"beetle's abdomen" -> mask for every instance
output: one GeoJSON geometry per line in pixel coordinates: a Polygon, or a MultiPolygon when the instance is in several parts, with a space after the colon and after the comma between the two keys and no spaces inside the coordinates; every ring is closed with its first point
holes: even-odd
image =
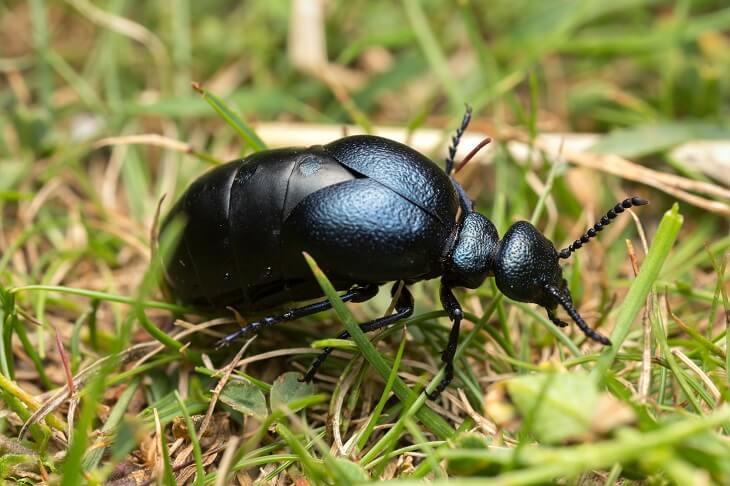
{"type": "Polygon", "coordinates": [[[179,218],[185,225],[165,270],[166,281],[178,297],[185,302],[204,304],[210,304],[217,301],[217,295],[240,292],[238,283],[233,280],[233,249],[228,229],[230,189],[241,166],[241,161],[233,161],[211,170],[193,182],[169,213],[161,227],[161,234],[164,235],[171,222],[179,218]],[[215,262],[208,255],[215,255],[215,262]],[[216,288],[215,292],[208,291],[216,288]]]}
{"type": "Polygon", "coordinates": [[[186,221],[185,229],[166,269],[166,277],[169,285],[180,300],[196,305],[219,307],[235,305],[241,309],[263,308],[290,300],[281,252],[282,244],[281,229],[284,218],[307,195],[329,185],[353,179],[354,175],[318,147],[306,149],[285,149],[260,152],[242,160],[232,162],[213,169],[198,179],[187,189],[162,225],[162,232],[176,216],[183,216],[186,221]]]}

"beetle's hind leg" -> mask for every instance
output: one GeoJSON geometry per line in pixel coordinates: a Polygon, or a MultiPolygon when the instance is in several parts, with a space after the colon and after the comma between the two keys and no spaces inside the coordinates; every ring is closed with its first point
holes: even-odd
{"type": "MultiPolygon", "coordinates": [[[[329,300],[324,300],[299,308],[292,309],[280,315],[268,316],[259,319],[222,338],[215,344],[215,348],[219,349],[229,345],[238,338],[242,336],[259,332],[262,329],[281,322],[294,320],[330,309],[332,306],[329,300]]],[[[341,301],[346,302],[350,301],[357,302],[363,302],[375,296],[378,291],[378,286],[371,284],[363,286],[356,286],[341,296],[341,301]]]]}
{"type": "MultiPolygon", "coordinates": [[[[358,325],[363,332],[369,332],[377,330],[407,318],[412,315],[414,308],[414,303],[412,295],[407,287],[403,286],[395,306],[396,313],[358,325]]],[[[324,347],[322,352],[312,363],[302,380],[307,382],[312,381],[317,371],[334,349],[331,347],[324,347]]],[[[338,339],[346,339],[351,336],[347,330],[337,336],[338,339]]],[[[398,283],[394,284],[392,292],[395,292],[398,287],[398,283]]]]}

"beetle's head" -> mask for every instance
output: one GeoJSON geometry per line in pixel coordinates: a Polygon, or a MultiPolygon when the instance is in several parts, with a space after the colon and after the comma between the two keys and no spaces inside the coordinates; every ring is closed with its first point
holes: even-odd
{"type": "Polygon", "coordinates": [[[525,302],[536,303],[544,307],[554,308],[555,304],[546,287],[551,286],[562,290],[563,282],[562,271],[558,261],[558,254],[551,242],[529,222],[521,221],[511,226],[500,243],[496,256],[494,269],[496,284],[502,293],[514,300],[525,302]]]}
{"type": "Polygon", "coordinates": [[[559,254],[550,241],[529,222],[521,221],[511,226],[500,243],[495,260],[494,274],[497,286],[503,294],[514,300],[538,304],[546,309],[551,320],[561,327],[566,325],[555,316],[556,307],[560,304],[587,336],[603,344],[610,344],[608,338],[594,331],[586,324],[573,305],[570,293],[559,263],[559,254]]]}
{"type": "Polygon", "coordinates": [[[497,286],[502,293],[514,300],[538,304],[546,309],[551,320],[558,325],[566,325],[556,317],[554,313],[559,304],[585,334],[592,339],[606,345],[610,344],[609,340],[589,327],[574,307],[571,296],[559,264],[561,258],[566,259],[574,252],[593,237],[619,213],[630,207],[647,204],[645,200],[638,198],[629,198],[618,204],[613,208],[594,226],[567,248],[558,252],[550,241],[529,222],[521,221],[512,225],[502,239],[496,252],[494,262],[494,273],[497,286]]]}

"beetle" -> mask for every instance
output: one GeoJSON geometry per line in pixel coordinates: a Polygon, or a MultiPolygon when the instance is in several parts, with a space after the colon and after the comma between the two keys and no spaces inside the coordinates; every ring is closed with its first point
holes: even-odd
{"type": "MultiPolygon", "coordinates": [[[[609,339],[590,328],[575,308],[559,263],[585,244],[625,209],[648,203],[637,196],[622,200],[568,248],[558,252],[550,241],[528,221],[515,222],[500,240],[494,224],[474,209],[474,204],[453,176],[456,149],[472,115],[469,107],[452,140],[443,170],[425,156],[404,144],[372,135],[347,136],[324,145],[261,151],[212,169],[193,182],[170,211],[160,228],[163,234],[174,219],[183,216],[187,222],[164,270],[166,283],[181,302],[204,308],[221,309],[232,307],[242,314],[269,313],[220,340],[219,346],[284,321],[290,321],[331,308],[327,299],[272,314],[270,310],[291,303],[322,299],[323,294],[301,252],[311,254],[341,294],[341,301],[362,302],[374,297],[381,285],[394,281],[392,294],[403,283],[392,314],[359,325],[364,332],[377,330],[412,316],[414,303],[407,286],[418,281],[440,278],[440,300],[452,324],[447,344],[441,355],[445,376],[428,396],[434,400],[453,380],[453,363],[463,311],[452,290],[457,287],[476,289],[489,277],[494,277],[499,290],[513,300],[544,306],[551,321],[562,328],[568,325],[555,314],[560,305],[588,338],[608,346],[609,339]]],[[[302,379],[310,381],[333,348],[324,348],[302,379]]],[[[338,338],[350,337],[345,331],[338,338]]]]}

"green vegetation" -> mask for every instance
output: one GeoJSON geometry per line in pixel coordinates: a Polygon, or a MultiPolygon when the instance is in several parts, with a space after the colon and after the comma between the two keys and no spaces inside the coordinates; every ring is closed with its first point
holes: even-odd
{"type": "MultiPolygon", "coordinates": [[[[306,481],[298,484],[347,484],[382,479],[401,485],[427,480],[460,484],[727,484],[730,473],[730,429],[728,259],[730,244],[728,170],[702,151],[688,158],[673,149],[696,139],[728,144],[730,133],[730,7],[721,0],[620,0],[328,2],[324,14],[327,52],[317,51],[318,24],[299,12],[292,20],[292,1],[134,2],[130,0],[0,2],[0,455],[0,480],[29,484],[96,484],[123,479],[165,484],[240,484],[306,481]],[[241,348],[214,351],[214,339],[236,325],[233,313],[209,322],[170,300],[161,288],[159,258],[173,242],[149,240],[161,197],[163,214],[187,183],[210,166],[275,144],[262,135],[262,122],[287,135],[287,121],[338,127],[349,124],[371,132],[383,126],[438,129],[443,143],[429,155],[439,161],[467,102],[475,109],[472,131],[495,138],[489,161],[472,162],[458,178],[502,233],[514,220],[531,218],[561,249],[627,193],[643,196],[652,203],[617,221],[572,258],[564,270],[577,305],[588,322],[610,336],[615,346],[603,349],[572,327],[557,330],[540,310],[502,298],[490,280],[477,291],[459,292],[466,312],[456,358],[456,380],[435,403],[424,396],[442,377],[439,358],[450,331],[434,281],[415,285],[416,311],[406,322],[374,335],[363,335],[355,324],[383,314],[390,305],[386,292],[366,304],[336,305],[335,310],[265,332],[241,348]],[[575,132],[599,133],[590,152],[573,149],[568,135],[559,158],[544,134],[575,132]],[[322,345],[337,347],[314,386],[296,380],[322,345]],[[353,341],[330,340],[344,327],[352,333],[353,341]],[[506,142],[524,142],[529,162],[506,142]],[[293,47],[309,47],[312,58],[296,58],[293,47]]],[[[309,261],[325,292],[332,293],[326,277],[309,261]]]]}

